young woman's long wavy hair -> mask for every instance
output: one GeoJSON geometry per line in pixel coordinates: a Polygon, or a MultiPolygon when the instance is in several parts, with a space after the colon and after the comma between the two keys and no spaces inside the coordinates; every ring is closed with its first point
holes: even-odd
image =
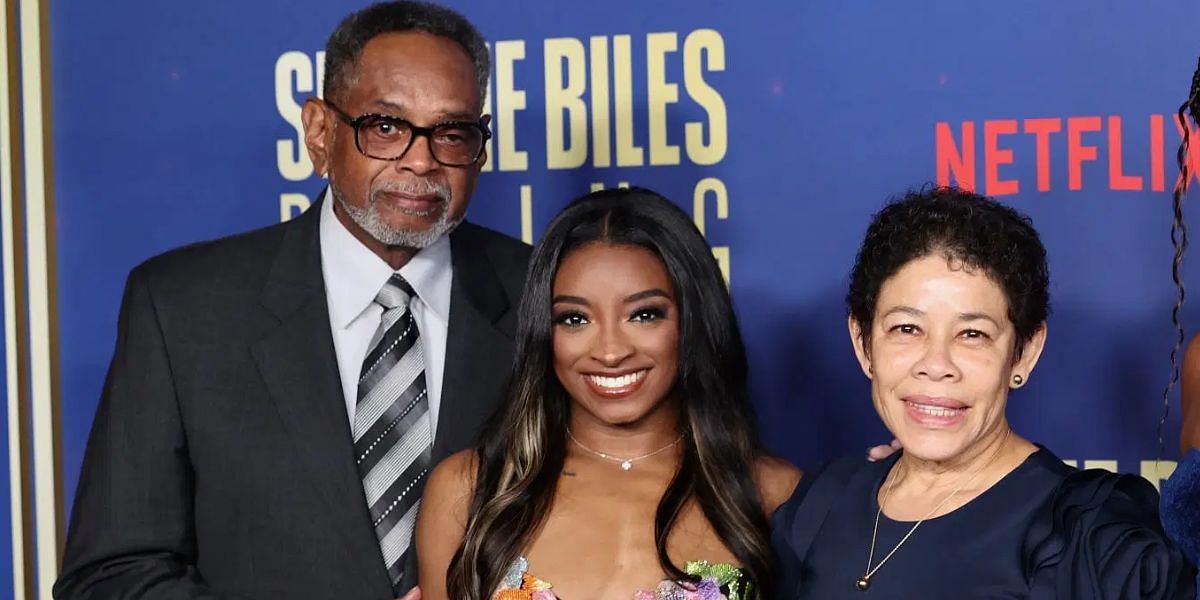
{"type": "Polygon", "coordinates": [[[747,358],[725,282],[706,241],[683,211],[653,191],[633,188],[597,191],[574,201],[552,221],[533,254],[519,314],[515,360],[506,401],[480,438],[475,486],[464,538],[449,566],[448,595],[457,600],[488,600],[512,563],[526,549],[550,511],[566,453],[565,433],[570,413],[570,399],[553,371],[551,302],[553,282],[561,260],[577,248],[594,243],[633,245],[652,251],[664,265],[673,284],[678,309],[679,345],[677,378],[672,391],[680,405],[680,426],[683,435],[681,464],[658,504],[654,525],[658,559],[665,572],[675,580],[688,578],[667,554],[667,537],[686,504],[694,501],[766,598],[775,568],[768,537],[768,523],[753,476],[756,458],[761,455],[754,415],[747,391],[747,358]]]}
{"type": "MultiPolygon", "coordinates": [[[[1183,260],[1189,245],[1189,229],[1183,213],[1183,204],[1190,187],[1192,176],[1190,154],[1192,145],[1200,142],[1191,138],[1192,127],[1187,115],[1190,111],[1191,121],[1200,124],[1200,61],[1199,59],[1187,98],[1176,111],[1176,121],[1183,135],[1176,156],[1180,175],[1173,189],[1172,199],[1173,219],[1170,231],[1170,237],[1174,250],[1172,265],[1172,279],[1176,288],[1176,297],[1171,316],[1176,335],[1170,354],[1170,376],[1163,392],[1163,409],[1158,427],[1159,461],[1163,457],[1165,450],[1165,435],[1170,406],[1171,392],[1180,379],[1180,365],[1178,359],[1185,340],[1185,331],[1180,317],[1186,296],[1182,273],[1183,260]]],[[[1181,450],[1186,453],[1188,446],[1187,440],[1181,440],[1181,450]]]]}

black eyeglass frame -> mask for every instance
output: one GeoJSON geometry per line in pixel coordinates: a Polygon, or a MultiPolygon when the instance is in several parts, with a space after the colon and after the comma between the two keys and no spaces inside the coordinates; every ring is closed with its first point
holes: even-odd
{"type": "Polygon", "coordinates": [[[393,161],[400,160],[411,148],[414,141],[420,136],[426,137],[430,142],[430,152],[434,159],[444,166],[455,167],[467,166],[476,163],[483,154],[491,137],[491,133],[482,120],[478,122],[453,120],[440,122],[428,127],[418,126],[400,117],[379,113],[366,113],[356,118],[352,117],[329,100],[323,100],[324,104],[330,108],[342,121],[353,129],[356,148],[362,155],[378,160],[393,161]],[[408,143],[400,153],[393,157],[376,156],[368,153],[362,146],[361,137],[361,126],[370,119],[384,120],[398,127],[406,127],[411,133],[408,143]],[[434,133],[440,128],[473,128],[481,133],[480,148],[471,159],[463,163],[446,162],[439,157],[435,148],[436,144],[432,143],[434,133]]]}

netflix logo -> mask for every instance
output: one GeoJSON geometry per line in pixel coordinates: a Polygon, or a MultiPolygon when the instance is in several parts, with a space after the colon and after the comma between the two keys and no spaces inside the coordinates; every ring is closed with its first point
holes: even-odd
{"type": "MultiPolygon", "coordinates": [[[[1107,189],[1123,191],[1165,191],[1168,163],[1177,185],[1176,150],[1185,130],[1174,115],[1152,114],[1147,119],[1126,122],[1119,116],[1086,116],[968,121],[957,124],[937,122],[935,128],[937,182],[941,185],[953,184],[991,196],[1013,195],[1024,191],[1083,190],[1086,170],[1092,178],[1096,170],[1106,173],[1107,189]],[[1175,131],[1170,140],[1164,139],[1167,120],[1175,131]],[[1035,166],[1031,174],[1027,166],[1031,163],[1035,166]]],[[[1187,159],[1193,178],[1200,182],[1200,130],[1189,123],[1189,137],[1193,142],[1187,159]]]]}

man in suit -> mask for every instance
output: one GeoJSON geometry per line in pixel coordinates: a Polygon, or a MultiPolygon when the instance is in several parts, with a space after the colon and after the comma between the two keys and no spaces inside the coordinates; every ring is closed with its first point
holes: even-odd
{"type": "Polygon", "coordinates": [[[151,259],[131,271],[123,298],[116,348],[86,452],[56,596],[67,598],[392,598],[405,594],[416,581],[411,536],[424,477],[437,460],[470,444],[500,399],[512,356],[515,316],[529,251],[525,244],[462,220],[485,158],[488,117],[481,114],[490,62],[484,41],[464,17],[440,7],[410,1],[375,5],[348,17],[328,40],[324,100],[310,99],[303,108],[306,142],[315,169],[330,179],[322,199],[294,221],[216,241],[185,247],[151,259]]]}

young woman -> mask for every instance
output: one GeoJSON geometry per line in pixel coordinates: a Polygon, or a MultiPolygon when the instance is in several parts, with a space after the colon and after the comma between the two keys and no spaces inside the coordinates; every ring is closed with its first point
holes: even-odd
{"type": "Polygon", "coordinates": [[[746,387],[747,359],[729,296],[711,250],[685,213],[661,196],[645,189],[599,191],[577,200],[557,216],[534,251],[520,313],[514,371],[507,403],[491,422],[479,448],[452,456],[435,470],[427,486],[417,527],[420,585],[425,599],[475,600],[529,598],[603,599],[758,598],[770,590],[775,567],[768,536],[768,517],[791,493],[801,474],[786,462],[766,457],[760,446],[746,387]]]}

